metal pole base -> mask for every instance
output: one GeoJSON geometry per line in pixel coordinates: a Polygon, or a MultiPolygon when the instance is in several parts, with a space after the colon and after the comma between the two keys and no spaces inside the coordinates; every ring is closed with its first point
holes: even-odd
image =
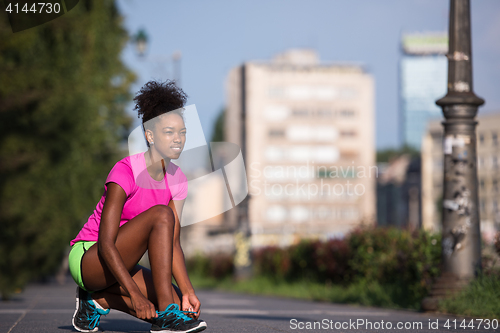
{"type": "Polygon", "coordinates": [[[473,279],[460,278],[453,274],[454,273],[444,272],[435,282],[432,287],[431,291],[428,297],[424,298],[421,303],[422,310],[427,311],[438,311],[439,301],[448,298],[455,296],[458,292],[462,291],[469,283],[473,279]]]}

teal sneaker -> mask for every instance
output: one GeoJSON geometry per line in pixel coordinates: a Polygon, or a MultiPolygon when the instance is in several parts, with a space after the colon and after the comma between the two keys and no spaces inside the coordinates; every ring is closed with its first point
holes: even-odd
{"type": "Polygon", "coordinates": [[[152,324],[150,332],[153,333],[169,333],[173,332],[180,333],[190,333],[199,332],[206,329],[207,325],[205,321],[201,320],[197,320],[189,317],[182,312],[194,313],[195,312],[180,311],[178,304],[173,303],[166,307],[168,308],[164,311],[160,312],[157,311],[158,317],[151,320],[152,324]]]}
{"type": "Polygon", "coordinates": [[[81,332],[97,332],[101,315],[107,315],[110,311],[110,309],[104,310],[100,309],[95,306],[94,302],[89,293],[77,286],[76,295],[76,309],[73,318],[72,323],[75,329],[81,332]]]}

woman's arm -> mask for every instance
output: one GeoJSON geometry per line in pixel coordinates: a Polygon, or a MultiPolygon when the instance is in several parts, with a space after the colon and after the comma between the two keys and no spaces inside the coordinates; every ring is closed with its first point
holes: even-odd
{"type": "Polygon", "coordinates": [[[119,284],[123,287],[131,298],[134,307],[141,311],[146,311],[151,312],[151,317],[156,317],[156,312],[153,304],[144,297],[128,271],[115,245],[118,233],[123,207],[127,197],[125,191],[117,184],[110,181],[107,185],[106,199],[103,207],[99,229],[98,246],[98,250],[105,263],[116,279],[119,284]]]}
{"type": "Polygon", "coordinates": [[[184,255],[180,243],[180,222],[184,201],[185,200],[171,200],[168,205],[174,213],[175,217],[174,237],[173,248],[173,255],[172,272],[174,277],[183,296],[183,310],[187,310],[191,306],[193,307],[192,311],[198,312],[195,317],[198,318],[200,314],[199,310],[201,305],[198,299],[195,295],[194,289],[189,279],[186,268],[184,255]]]}

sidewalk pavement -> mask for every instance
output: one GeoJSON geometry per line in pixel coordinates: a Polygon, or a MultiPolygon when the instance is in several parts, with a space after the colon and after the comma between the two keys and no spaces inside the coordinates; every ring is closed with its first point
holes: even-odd
{"type": "MultiPolygon", "coordinates": [[[[459,327],[462,318],[450,316],[407,311],[315,302],[272,297],[253,296],[211,291],[196,291],[202,305],[201,319],[207,321],[208,327],[204,332],[355,332],[462,332],[466,331],[483,332],[494,332],[500,330],[488,329],[463,329],[459,327]],[[397,329],[398,323],[414,327],[397,329]],[[429,323],[437,323],[439,328],[429,328],[429,323]],[[450,319],[452,328],[442,326],[450,319]],[[457,319],[457,329],[453,329],[453,319],[457,319]],[[387,329],[389,322],[392,327],[387,329]],[[360,320],[365,321],[360,326],[360,320]],[[378,322],[379,329],[375,329],[378,322]],[[313,326],[315,321],[320,322],[313,326]]],[[[61,286],[55,282],[44,284],[31,284],[22,293],[13,295],[12,300],[4,302],[0,301],[0,333],[34,332],[38,333],[69,332],[76,332],[71,323],[75,307],[75,285],[72,280],[61,286]]],[[[118,311],[112,311],[106,316],[101,318],[100,331],[113,332],[149,332],[150,324],[118,311]]]]}

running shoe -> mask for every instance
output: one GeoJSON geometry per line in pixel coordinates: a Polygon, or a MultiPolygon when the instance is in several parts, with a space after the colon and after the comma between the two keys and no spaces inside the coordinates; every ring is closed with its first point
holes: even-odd
{"type": "Polygon", "coordinates": [[[79,287],[77,287],[76,294],[76,309],[73,318],[72,323],[75,329],[81,332],[97,332],[101,315],[106,315],[110,312],[110,308],[105,310],[97,308],[90,294],[86,291],[79,287]]]}
{"type": "Polygon", "coordinates": [[[180,311],[178,304],[173,303],[166,307],[168,308],[164,311],[160,312],[157,311],[158,317],[152,319],[152,326],[150,332],[153,333],[168,333],[172,332],[179,333],[190,333],[199,332],[206,329],[207,325],[205,321],[201,320],[197,320],[189,317],[182,312],[194,313],[195,312],[184,311],[180,311]]]}

